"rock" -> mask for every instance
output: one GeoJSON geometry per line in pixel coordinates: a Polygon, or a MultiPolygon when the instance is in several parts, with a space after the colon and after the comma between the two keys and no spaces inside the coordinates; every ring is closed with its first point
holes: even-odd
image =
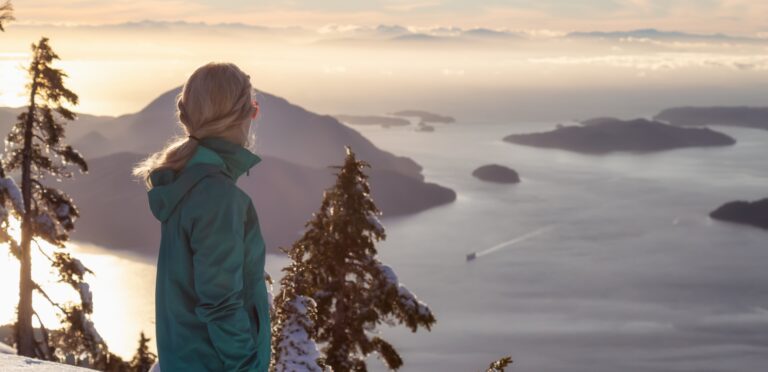
{"type": "Polygon", "coordinates": [[[750,225],[763,228],[768,230],[768,198],[753,202],[743,201],[735,201],[724,204],[709,214],[714,219],[730,222],[750,225]]]}
{"type": "Polygon", "coordinates": [[[582,153],[595,154],[601,154],[619,151],[644,153],[690,147],[726,146],[736,144],[734,139],[722,133],[706,128],[682,128],[644,119],[625,121],[613,118],[599,118],[586,121],[581,125],[561,126],[551,131],[546,132],[523,134],[515,134],[505,137],[504,141],[517,144],[545,148],[554,148],[582,153]]]}
{"type": "Polygon", "coordinates": [[[513,169],[497,164],[488,164],[480,167],[474,170],[472,174],[475,177],[482,180],[490,182],[503,183],[519,183],[520,179],[518,173],[513,169]]]}

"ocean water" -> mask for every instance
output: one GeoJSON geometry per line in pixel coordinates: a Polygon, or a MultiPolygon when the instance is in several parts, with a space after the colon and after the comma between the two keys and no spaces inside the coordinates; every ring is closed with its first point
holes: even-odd
{"type": "MultiPolygon", "coordinates": [[[[406,329],[386,329],[382,332],[399,348],[405,361],[404,371],[477,371],[502,355],[512,355],[516,371],[763,371],[768,360],[768,231],[709,220],[707,213],[728,200],[768,198],[768,131],[716,127],[738,139],[734,147],[678,150],[646,155],[625,154],[592,156],[513,145],[500,140],[509,133],[549,129],[552,124],[502,125],[464,125],[438,126],[436,133],[416,133],[405,129],[362,128],[363,133],[381,148],[416,159],[425,169],[426,178],[457,190],[457,202],[386,223],[388,238],[380,247],[380,257],[395,268],[401,281],[432,307],[438,321],[431,332],[412,333],[406,329]],[[484,183],[470,176],[473,169],[488,162],[510,166],[520,173],[523,182],[514,186],[484,183]],[[504,243],[509,243],[468,263],[466,253],[479,252],[504,243]]],[[[384,371],[383,364],[372,358],[372,371],[384,371]]]]}
{"type": "MultiPolygon", "coordinates": [[[[513,145],[500,140],[507,134],[549,129],[553,124],[463,124],[439,125],[435,133],[420,133],[408,128],[355,127],[378,146],[399,155],[411,157],[423,166],[427,180],[453,188],[459,194],[456,202],[406,217],[383,219],[388,238],[379,244],[380,259],[394,268],[401,282],[430,306],[438,321],[431,331],[383,327],[380,333],[400,351],[405,363],[401,371],[479,371],[498,358],[511,354],[515,371],[763,371],[768,360],[768,231],[713,221],[706,214],[727,200],[768,198],[768,131],[717,127],[739,140],[734,147],[678,150],[646,155],[623,154],[592,156],[513,145]],[[523,182],[514,186],[485,183],[470,176],[473,169],[488,163],[507,165],[519,171],[523,182]],[[470,252],[480,252],[476,260],[465,261],[470,252]]],[[[94,287],[95,323],[115,351],[127,356],[132,354],[140,329],[153,336],[154,259],[123,258],[97,248],[75,247],[98,274],[94,287]]],[[[282,257],[268,256],[268,271],[276,278],[287,261],[282,257]]],[[[374,355],[369,360],[370,371],[387,370],[374,355]]]]}

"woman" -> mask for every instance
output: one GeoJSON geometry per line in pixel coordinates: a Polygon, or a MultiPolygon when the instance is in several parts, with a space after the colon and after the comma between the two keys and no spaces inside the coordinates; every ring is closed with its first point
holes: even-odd
{"type": "Polygon", "coordinates": [[[161,223],[161,238],[157,269],[156,292],[156,323],[157,347],[161,370],[166,372],[211,371],[267,371],[271,357],[269,307],[264,277],[265,249],[257,214],[248,195],[236,186],[237,179],[260,161],[260,157],[245,148],[251,146],[250,126],[259,111],[248,75],[231,63],[209,63],[197,69],[187,80],[177,100],[178,119],[187,136],[174,141],[136,166],[134,175],[142,177],[147,184],[150,210],[161,223]]]}

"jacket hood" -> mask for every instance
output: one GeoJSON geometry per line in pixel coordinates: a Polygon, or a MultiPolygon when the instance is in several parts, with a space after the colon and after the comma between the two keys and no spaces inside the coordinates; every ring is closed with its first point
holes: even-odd
{"type": "Polygon", "coordinates": [[[148,191],[148,196],[150,208],[155,218],[162,222],[166,221],[171,215],[180,201],[190,189],[205,177],[221,172],[236,182],[240,175],[248,172],[251,167],[260,162],[261,158],[244,147],[219,137],[206,137],[201,139],[194,154],[180,172],[165,168],[156,169],[150,175],[151,187],[148,191]]]}

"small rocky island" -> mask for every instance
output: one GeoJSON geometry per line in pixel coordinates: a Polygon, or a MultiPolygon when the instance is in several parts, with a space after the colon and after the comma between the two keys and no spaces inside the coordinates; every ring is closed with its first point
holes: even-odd
{"type": "Polygon", "coordinates": [[[434,132],[435,128],[434,126],[426,124],[426,123],[422,121],[417,124],[415,131],[420,132],[434,132]]]}
{"type": "Polygon", "coordinates": [[[519,183],[520,179],[518,173],[514,170],[505,166],[494,164],[488,164],[490,165],[485,165],[478,168],[473,171],[472,175],[477,178],[484,181],[499,183],[505,183],[509,184],[514,183],[519,183]]]}
{"type": "Polygon", "coordinates": [[[768,198],[753,202],[743,201],[735,201],[724,204],[709,214],[711,218],[724,221],[750,225],[763,228],[768,230],[768,198]]]}
{"type": "Polygon", "coordinates": [[[556,129],[546,132],[523,134],[515,134],[505,137],[504,141],[516,144],[545,148],[553,148],[589,154],[603,154],[613,152],[635,152],[640,153],[660,151],[690,147],[728,146],[737,143],[734,139],[722,133],[706,128],[683,128],[645,119],[638,119],[626,121],[613,118],[598,118],[583,122],[579,125],[558,125],[556,129]]]}
{"type": "Polygon", "coordinates": [[[453,123],[457,120],[450,116],[443,115],[421,110],[403,110],[392,113],[391,115],[399,117],[408,117],[420,119],[419,120],[424,123],[439,123],[446,124],[453,123]]]}
{"type": "Polygon", "coordinates": [[[344,123],[354,125],[381,125],[382,127],[403,126],[411,125],[411,121],[399,117],[368,115],[352,115],[340,114],[335,116],[335,118],[344,123]]]}

